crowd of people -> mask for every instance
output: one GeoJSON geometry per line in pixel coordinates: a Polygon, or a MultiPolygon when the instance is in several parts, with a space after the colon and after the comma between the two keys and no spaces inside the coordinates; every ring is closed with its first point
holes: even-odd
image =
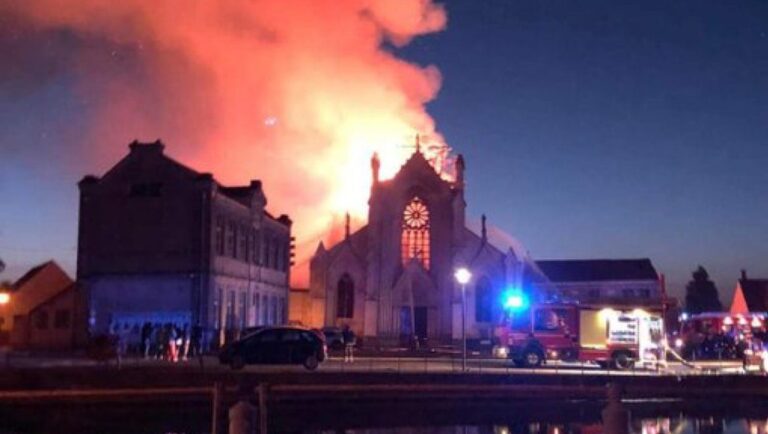
{"type": "Polygon", "coordinates": [[[135,333],[134,326],[115,324],[112,328],[112,334],[116,342],[116,350],[118,358],[130,355],[139,356],[145,359],[154,359],[172,362],[185,361],[192,357],[201,355],[203,351],[202,342],[203,332],[202,327],[167,323],[163,324],[146,322],[140,327],[138,343],[134,337],[135,333]]]}

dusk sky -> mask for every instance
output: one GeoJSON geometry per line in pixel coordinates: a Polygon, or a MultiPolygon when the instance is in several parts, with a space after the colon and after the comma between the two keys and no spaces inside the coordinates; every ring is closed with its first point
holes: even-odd
{"type": "MultiPolygon", "coordinates": [[[[414,40],[401,48],[385,42],[383,52],[441,71],[442,85],[425,108],[447,143],[467,160],[467,199],[470,217],[486,213],[490,222],[519,239],[535,259],[651,257],[658,271],[666,274],[670,292],[680,296],[692,270],[701,263],[717,282],[724,305],[729,305],[734,282],[743,267],[751,276],[768,278],[768,3],[761,0],[648,0],[640,2],[578,1],[468,0],[443,3],[448,17],[443,31],[437,23],[406,31],[414,40]]],[[[33,13],[0,7],[0,256],[9,266],[0,279],[14,279],[34,264],[53,258],[75,274],[78,180],[86,173],[101,174],[124,155],[131,140],[164,138],[168,153],[204,172],[221,166],[203,167],[206,154],[187,148],[186,139],[205,137],[198,122],[171,121],[137,122],[131,113],[125,123],[115,114],[94,129],[95,112],[105,107],[103,89],[131,89],[135,110],[183,110],[205,98],[197,93],[187,102],[185,91],[164,92],[162,104],[152,103],[158,82],[148,76],[162,59],[164,71],[179,56],[156,42],[151,63],[143,45],[87,31],[40,18],[33,13]],[[95,131],[104,132],[107,143],[91,146],[95,131]],[[121,76],[120,86],[100,82],[113,75],[121,76]]],[[[250,156],[264,165],[281,166],[287,155],[255,150],[250,156]]],[[[246,176],[263,178],[267,190],[284,191],[274,172],[265,175],[257,168],[246,176]]],[[[430,101],[430,87],[422,82],[403,91],[418,101],[430,101]]],[[[282,175],[302,179],[293,162],[282,175]]],[[[311,154],[293,153],[294,159],[312,159],[311,154]]],[[[275,213],[295,214],[289,204],[275,213]]],[[[242,180],[240,176],[221,175],[226,179],[242,180]]]]}

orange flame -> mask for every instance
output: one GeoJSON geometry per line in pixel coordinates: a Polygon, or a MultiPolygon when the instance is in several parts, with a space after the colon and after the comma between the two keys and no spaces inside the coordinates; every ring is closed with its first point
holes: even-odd
{"type": "MultiPolygon", "coordinates": [[[[437,95],[441,78],[437,68],[407,63],[383,48],[383,44],[402,46],[418,35],[443,30],[447,18],[443,8],[429,0],[344,0],[162,1],[41,0],[29,2],[2,2],[0,13],[9,13],[41,32],[66,32],[76,35],[79,42],[70,54],[72,73],[77,79],[77,94],[95,108],[86,132],[77,140],[94,145],[82,153],[101,166],[111,164],[125,152],[124,144],[135,138],[146,139],[163,138],[171,155],[201,171],[211,171],[222,183],[244,183],[253,178],[263,178],[271,211],[291,214],[300,246],[299,259],[308,255],[319,235],[330,226],[334,214],[350,212],[357,221],[365,216],[370,185],[370,156],[377,151],[381,158],[381,178],[391,177],[413,149],[405,147],[417,133],[426,135],[439,147],[445,144],[423,106],[437,95]]],[[[442,153],[427,149],[427,153],[437,157],[442,153]]]]}

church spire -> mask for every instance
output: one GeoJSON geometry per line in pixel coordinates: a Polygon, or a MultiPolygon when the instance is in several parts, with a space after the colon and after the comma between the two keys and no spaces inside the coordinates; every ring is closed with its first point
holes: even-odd
{"type": "Polygon", "coordinates": [[[380,162],[379,157],[377,152],[374,152],[371,159],[372,179],[374,185],[378,183],[379,179],[380,162]]]}
{"type": "Polygon", "coordinates": [[[463,189],[464,185],[464,180],[465,162],[462,154],[459,154],[455,162],[456,182],[456,186],[463,189]]]}
{"type": "Polygon", "coordinates": [[[418,133],[417,133],[415,137],[415,152],[417,153],[421,153],[420,144],[420,137],[418,133]]]}
{"type": "Polygon", "coordinates": [[[349,238],[350,234],[350,215],[348,211],[345,216],[345,240],[349,238]]]}
{"type": "Polygon", "coordinates": [[[481,235],[483,243],[487,242],[487,232],[486,221],[487,219],[485,214],[482,214],[481,221],[481,235]]]}

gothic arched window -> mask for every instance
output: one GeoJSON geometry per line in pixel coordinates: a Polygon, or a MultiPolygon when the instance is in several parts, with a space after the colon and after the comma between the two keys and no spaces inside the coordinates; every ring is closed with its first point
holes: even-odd
{"type": "Polygon", "coordinates": [[[493,306],[493,298],[492,285],[487,277],[483,277],[478,282],[475,288],[475,320],[478,322],[489,322],[492,320],[493,306]]]}
{"type": "Polygon", "coordinates": [[[354,283],[351,277],[345,273],[340,279],[337,286],[337,318],[353,318],[354,310],[354,283]]]}
{"type": "Polygon", "coordinates": [[[404,265],[412,258],[418,259],[427,270],[430,266],[430,217],[429,210],[425,203],[416,195],[406,206],[403,212],[403,216],[401,240],[402,260],[404,265]]]}

